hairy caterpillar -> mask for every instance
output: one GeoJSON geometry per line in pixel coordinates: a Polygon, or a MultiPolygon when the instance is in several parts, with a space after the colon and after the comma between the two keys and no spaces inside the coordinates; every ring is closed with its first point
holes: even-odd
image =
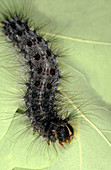
{"type": "MultiPolygon", "coordinates": [[[[28,16],[28,9],[25,9],[25,5],[21,10],[21,5],[12,12],[10,9],[14,8],[14,3],[13,5],[9,3],[9,7],[5,3],[1,4],[1,8],[2,6],[1,19],[1,30],[6,38],[6,42],[11,42],[14,47],[19,51],[17,52],[20,58],[13,58],[10,60],[16,60],[14,64],[14,69],[16,66],[17,59],[20,63],[21,62],[23,70],[27,76],[25,77],[25,81],[23,86],[26,85],[23,97],[25,102],[26,108],[24,112],[29,118],[31,125],[33,128],[33,135],[37,131],[39,135],[36,137],[38,138],[41,136],[47,140],[48,145],[55,143],[57,139],[62,147],[64,147],[63,142],[68,143],[72,140],[74,133],[73,127],[69,123],[69,115],[65,119],[61,114],[61,109],[59,105],[59,101],[61,97],[60,91],[57,88],[59,81],[61,77],[59,69],[56,58],[58,56],[57,52],[56,55],[52,52],[47,44],[48,42],[43,39],[36,31],[38,31],[38,27],[32,30],[30,24],[32,22],[28,16]]],[[[17,112],[22,112],[19,108],[17,112]]],[[[21,89],[24,90],[22,86],[21,89]]],[[[44,166],[46,165],[41,165],[44,166]]]]}
{"type": "Polygon", "coordinates": [[[59,81],[60,77],[61,77],[56,58],[56,55],[52,52],[48,46],[46,41],[40,36],[36,33],[36,30],[31,30],[28,25],[29,21],[27,17],[23,22],[23,18],[25,18],[26,17],[21,14],[17,14],[15,10],[15,15],[9,11],[7,11],[8,14],[6,15],[6,11],[3,15],[4,19],[1,21],[3,25],[3,29],[5,34],[13,43],[15,47],[17,47],[20,52],[26,60],[26,65],[28,65],[29,69],[29,73],[30,77],[27,83],[26,82],[27,88],[26,95],[24,96],[25,102],[25,104],[27,108],[25,112],[26,114],[29,118],[31,125],[35,134],[36,130],[38,132],[40,136],[42,136],[47,139],[47,141],[50,145],[50,141],[54,142],[58,139],[60,144],[63,146],[62,142],[70,143],[74,133],[72,126],[68,124],[69,118],[63,120],[61,116],[57,115],[58,112],[55,105],[55,97],[58,98],[56,95],[60,93],[57,89],[58,84],[59,86],[59,81]]]}
{"type": "MultiPolygon", "coordinates": [[[[35,145],[36,147],[35,146],[33,150],[33,147],[31,148],[30,149],[31,152],[33,152],[35,148],[38,147],[37,151],[36,149],[36,153],[35,155],[36,159],[35,160],[37,159],[41,160],[37,157],[37,153],[39,152],[38,156],[39,154],[39,158],[41,153],[40,151],[40,147],[43,147],[44,143],[43,145],[42,141],[40,141],[36,143],[35,141],[37,141],[38,139],[37,140],[36,136],[34,141],[35,143],[34,147],[35,145]],[[41,145],[38,143],[41,142],[41,145]],[[39,147],[38,146],[39,144],[39,147]],[[31,150],[32,148],[32,151],[31,150]]],[[[62,108],[62,107],[62,103],[60,106],[62,109],[61,112],[61,113],[65,118],[65,116],[62,112],[66,113],[67,107],[68,107],[68,114],[70,111],[69,107],[72,107],[69,105],[70,106],[66,105],[66,108],[64,105],[64,103],[65,99],[63,101],[63,107],[65,107],[65,108],[62,108]]],[[[15,165],[18,166],[33,168],[34,166],[34,168],[38,168],[37,167],[37,165],[36,163],[35,165],[31,166],[31,161],[29,158],[30,162],[28,162],[28,165],[22,165],[22,163],[20,164],[15,165]]],[[[51,163],[52,164],[53,160],[52,162],[51,157],[53,155],[51,155],[53,153],[51,150],[51,152],[49,159],[51,162],[49,165],[49,163],[43,164],[45,165],[38,166],[39,167],[43,167],[41,168],[45,167],[50,166],[51,163]]],[[[13,62],[12,60],[12,64],[13,63],[15,62],[18,65],[14,65],[14,69],[16,66],[16,68],[20,65],[17,62],[17,61],[14,57],[15,57],[14,55],[18,52],[14,51],[13,56],[13,60],[16,60],[13,62]]],[[[18,124],[16,121],[13,121],[17,123],[15,123],[18,128],[18,132],[20,127],[20,122],[22,122],[23,118],[22,116],[20,120],[19,118],[18,124]]],[[[23,59],[20,59],[20,62],[23,63],[23,67],[20,69],[23,70],[24,72],[26,71],[27,73],[27,66],[25,69],[24,64],[26,62],[22,61],[21,60],[23,59]]],[[[47,155],[44,155],[43,159],[44,159],[48,160],[47,155]]],[[[74,124],[75,126],[77,122],[78,124],[78,120],[76,119],[75,119],[75,124],[74,124]]],[[[13,81],[14,79],[16,80],[17,78],[12,75],[13,81]]],[[[74,107],[72,111],[73,115],[75,114],[74,107]]],[[[34,161],[34,155],[33,154],[31,159],[34,161]]],[[[48,148],[52,146],[48,146],[46,142],[45,145],[45,146],[49,147],[48,148]]],[[[75,153],[77,148],[76,145],[75,143],[75,148],[76,148],[75,151],[75,153]]],[[[41,161],[40,164],[44,163],[44,161],[41,161]]],[[[12,47],[12,45],[10,42],[10,47],[12,47]]],[[[29,141],[29,139],[27,135],[26,134],[26,138],[28,138],[29,141]]],[[[18,73],[22,74],[22,70],[21,72],[18,73]]],[[[18,112],[21,111],[19,108],[18,112]]],[[[25,133],[23,133],[22,138],[24,134],[25,136],[25,133]]],[[[22,75],[18,75],[21,77],[22,77],[22,75]]],[[[22,94],[23,96],[21,97],[24,97],[24,94],[22,94]]],[[[22,139],[20,137],[19,141],[22,139]]],[[[59,107],[59,102],[58,101],[58,105],[59,107]]],[[[24,145],[27,145],[25,142],[24,145]]],[[[12,54],[12,50],[11,48],[11,52],[12,54]]],[[[68,85],[70,84],[67,84],[66,82],[65,86],[66,84],[68,85]]],[[[60,97],[60,101],[62,101],[61,99],[60,97]]],[[[29,133],[31,134],[34,132],[29,133]]],[[[9,68],[6,69],[9,70],[9,68]]],[[[67,118],[68,116],[66,114],[67,118]]],[[[30,128],[29,131],[31,130],[30,128]]],[[[32,137],[34,136],[29,136],[32,137]]],[[[22,79],[21,81],[23,81],[22,79]]],[[[63,91],[65,91],[64,89],[63,91]]],[[[65,96],[63,97],[65,98],[65,96]]],[[[35,133],[34,137],[35,135],[36,135],[35,133]]],[[[19,137],[21,136],[17,136],[19,137]]],[[[76,141],[74,142],[76,143],[76,141]]],[[[32,144],[33,146],[33,142],[32,144]]],[[[30,46],[30,43],[29,44],[30,46]]],[[[21,107],[21,104],[20,105],[21,107]]],[[[70,145],[69,146],[70,148],[70,145]]],[[[54,159],[55,160],[55,157],[54,159]]]]}

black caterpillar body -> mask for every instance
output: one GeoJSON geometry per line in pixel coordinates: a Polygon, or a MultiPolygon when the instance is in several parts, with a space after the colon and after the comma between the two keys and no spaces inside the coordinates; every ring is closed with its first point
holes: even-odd
{"type": "Polygon", "coordinates": [[[62,146],[63,146],[62,142],[69,143],[73,139],[74,131],[72,127],[68,122],[70,118],[67,118],[63,119],[62,116],[57,114],[57,108],[55,104],[56,96],[59,91],[56,87],[60,84],[59,79],[61,78],[60,71],[58,65],[58,61],[56,60],[56,56],[51,50],[48,46],[48,43],[42,37],[37,34],[35,30],[31,30],[29,26],[28,25],[28,20],[24,21],[22,21],[20,17],[16,15],[16,17],[14,17],[10,15],[10,18],[5,15],[5,20],[2,20],[3,27],[3,31],[8,38],[13,42],[15,48],[20,51],[22,57],[26,58],[26,63],[29,67],[30,70],[29,75],[29,80],[26,85],[27,85],[26,94],[24,98],[25,104],[27,108],[26,113],[30,121],[31,125],[33,128],[34,132],[38,132],[40,136],[43,136],[47,141],[49,145],[51,140],[51,142],[56,142],[57,139],[62,146]]]}

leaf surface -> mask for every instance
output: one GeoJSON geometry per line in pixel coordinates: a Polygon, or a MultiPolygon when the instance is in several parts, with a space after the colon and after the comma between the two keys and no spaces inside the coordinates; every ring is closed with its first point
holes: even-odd
{"type": "MultiPolygon", "coordinates": [[[[39,11],[48,18],[52,20],[53,26],[57,28],[55,35],[60,38],[63,45],[66,49],[71,49],[68,56],[58,59],[61,70],[70,75],[66,80],[68,81],[64,83],[65,88],[64,95],[67,103],[70,103],[69,111],[77,110],[79,116],[79,120],[77,129],[77,133],[75,133],[75,138],[65,150],[60,152],[56,161],[56,154],[52,147],[48,155],[45,148],[45,154],[42,161],[39,157],[43,150],[39,147],[39,153],[34,150],[35,144],[33,150],[34,154],[29,163],[19,158],[25,155],[25,150],[28,149],[28,146],[21,137],[17,146],[16,151],[11,150],[9,154],[10,144],[9,136],[17,132],[19,127],[20,130],[26,127],[27,123],[22,116],[19,120],[9,121],[4,125],[0,122],[0,128],[4,130],[1,133],[1,139],[0,154],[1,152],[0,164],[3,170],[9,169],[20,170],[23,168],[28,168],[22,170],[31,170],[35,169],[38,170],[44,168],[47,170],[60,170],[64,169],[71,170],[104,170],[111,169],[110,159],[111,157],[111,95],[110,91],[111,87],[111,80],[110,76],[111,68],[111,32],[110,34],[111,25],[110,18],[111,14],[110,5],[111,7],[111,2],[101,0],[97,1],[85,0],[81,1],[75,0],[58,0],[54,1],[50,0],[42,1],[44,0],[37,0],[36,4],[39,11]],[[20,123],[24,120],[25,125],[20,123]],[[19,148],[21,145],[21,151],[19,148]],[[21,168],[13,168],[15,167],[19,167],[21,168]],[[53,165],[48,168],[47,167],[53,165]]],[[[0,79],[4,86],[5,83],[3,74],[4,70],[2,70],[0,79]]],[[[14,109],[10,111],[11,115],[13,116],[16,109],[19,105],[17,103],[14,109]]],[[[31,136],[30,132],[26,134],[25,138],[30,141],[31,136]]],[[[48,26],[45,31],[49,33],[48,26]]],[[[1,104],[2,108],[4,108],[3,102],[1,104]]],[[[0,102],[3,95],[3,93],[0,97],[0,102]]],[[[76,127],[76,119],[74,121],[76,127]]],[[[5,105],[9,105],[6,102],[5,105]]],[[[42,143],[40,146],[43,147],[42,143]]]]}

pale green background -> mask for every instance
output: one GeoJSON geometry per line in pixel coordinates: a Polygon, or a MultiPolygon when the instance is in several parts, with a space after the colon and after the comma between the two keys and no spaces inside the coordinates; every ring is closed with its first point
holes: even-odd
{"type": "MultiPolygon", "coordinates": [[[[66,59],[61,59],[60,62],[64,65],[64,69],[69,71],[73,78],[69,78],[72,84],[67,87],[73,92],[80,93],[80,98],[84,98],[82,102],[86,100],[95,96],[99,98],[94,99],[94,104],[92,101],[88,102],[88,106],[82,110],[80,109],[83,115],[81,119],[80,135],[76,137],[71,145],[64,152],[58,159],[52,167],[47,169],[48,170],[92,170],[107,170],[111,169],[111,162],[110,164],[111,156],[111,112],[110,110],[111,106],[111,78],[110,74],[111,70],[111,0],[80,0],[80,1],[76,0],[35,0],[38,9],[42,16],[46,18],[49,22],[49,26],[52,32],[60,37],[63,47],[69,50],[68,55],[66,59]]],[[[45,168],[45,163],[44,165],[40,165],[32,160],[32,162],[28,165],[25,163],[20,161],[16,154],[12,155],[7,153],[8,147],[5,143],[7,136],[12,132],[8,124],[4,129],[4,133],[1,134],[3,139],[0,146],[1,152],[0,164],[1,170],[10,170],[13,168],[16,170],[25,170],[27,169],[17,168],[13,167],[24,167],[28,168],[27,170],[45,168]]],[[[46,32],[49,32],[49,29],[47,25],[46,32]]],[[[0,123],[1,129],[3,125],[0,121],[0,123]]],[[[15,126],[11,124],[13,130],[15,126]]],[[[71,100],[75,103],[74,99],[71,100]]],[[[15,109],[14,107],[13,111],[14,113],[15,109]]],[[[39,156],[36,154],[37,158],[39,156]]],[[[1,80],[2,83],[2,77],[1,80]]]]}

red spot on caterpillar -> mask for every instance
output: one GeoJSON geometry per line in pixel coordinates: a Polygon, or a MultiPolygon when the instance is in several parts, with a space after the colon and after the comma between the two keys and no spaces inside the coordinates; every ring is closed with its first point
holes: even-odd
{"type": "Polygon", "coordinates": [[[40,85],[40,81],[36,81],[35,83],[35,87],[36,85],[37,87],[40,85]]]}
{"type": "Polygon", "coordinates": [[[55,75],[55,69],[51,69],[50,72],[51,75],[55,75]]]}
{"type": "Polygon", "coordinates": [[[32,41],[35,42],[36,42],[36,38],[33,38],[32,41]]]}
{"type": "Polygon", "coordinates": [[[27,44],[30,48],[32,46],[32,42],[30,41],[28,41],[27,44]]]}
{"type": "Polygon", "coordinates": [[[17,35],[22,36],[22,31],[18,31],[17,34],[17,35]]]}
{"type": "Polygon", "coordinates": [[[37,54],[33,57],[37,60],[41,59],[40,58],[40,55],[38,54],[37,54]]]}
{"type": "Polygon", "coordinates": [[[38,74],[42,73],[42,68],[39,68],[38,70],[38,74]]]}
{"type": "Polygon", "coordinates": [[[52,87],[51,83],[48,83],[47,86],[48,89],[51,89],[52,87]]]}

